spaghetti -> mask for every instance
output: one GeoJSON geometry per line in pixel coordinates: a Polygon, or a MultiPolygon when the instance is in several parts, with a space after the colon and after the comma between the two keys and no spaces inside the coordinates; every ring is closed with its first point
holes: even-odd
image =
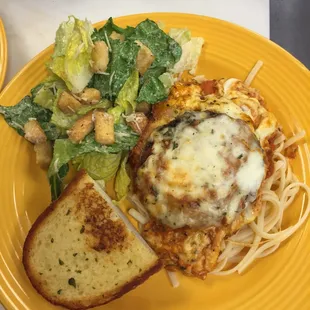
{"type": "Polygon", "coordinates": [[[299,182],[297,178],[293,173],[288,159],[284,155],[284,151],[293,144],[303,139],[305,133],[301,132],[287,140],[283,134],[280,134],[275,141],[277,147],[273,155],[273,159],[275,163],[275,172],[263,183],[262,194],[263,207],[256,220],[240,229],[237,233],[223,242],[223,249],[221,254],[218,259],[218,266],[210,273],[216,275],[227,275],[235,272],[242,273],[255,259],[267,256],[274,252],[282,242],[291,236],[305,221],[309,215],[310,211],[310,205],[309,201],[310,193],[310,188],[305,183],[299,182]],[[307,196],[307,203],[303,203],[299,218],[297,223],[283,230],[282,229],[283,216],[284,212],[293,202],[300,189],[304,190],[307,196]]]}

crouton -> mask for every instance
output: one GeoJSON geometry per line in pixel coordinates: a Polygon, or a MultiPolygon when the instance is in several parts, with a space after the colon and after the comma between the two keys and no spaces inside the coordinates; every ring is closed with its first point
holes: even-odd
{"type": "Polygon", "coordinates": [[[45,134],[38,121],[36,120],[29,120],[24,126],[25,135],[25,139],[32,143],[36,144],[37,143],[42,143],[47,141],[47,138],[45,134]]]}
{"type": "Polygon", "coordinates": [[[95,72],[102,72],[106,71],[108,63],[109,63],[109,52],[107,44],[103,41],[96,41],[94,45],[91,56],[92,58],[92,70],[95,72]]]}
{"type": "Polygon", "coordinates": [[[66,114],[73,114],[82,106],[80,102],[74,97],[72,95],[65,91],[63,91],[59,98],[57,105],[62,112],[66,114]]]}
{"type": "Polygon", "coordinates": [[[98,143],[106,145],[112,144],[115,142],[114,127],[114,117],[111,115],[107,113],[102,110],[97,110],[94,112],[95,126],[95,139],[98,143]]]}
{"type": "Polygon", "coordinates": [[[146,72],[153,62],[155,58],[150,49],[139,41],[136,41],[136,42],[140,47],[139,51],[137,55],[136,63],[136,67],[140,74],[141,75],[143,76],[145,72],[146,72]]]}
{"type": "Polygon", "coordinates": [[[73,125],[71,129],[67,131],[68,136],[70,140],[74,143],[78,143],[82,141],[85,137],[87,135],[93,130],[94,126],[92,117],[93,115],[93,111],[91,111],[76,121],[73,125]]]}
{"type": "Polygon", "coordinates": [[[100,91],[94,88],[85,88],[81,94],[80,95],[81,100],[83,101],[82,103],[90,104],[94,104],[98,103],[101,99],[101,96],[100,91]]]}
{"type": "Polygon", "coordinates": [[[144,113],[138,112],[139,113],[134,113],[128,116],[126,120],[127,123],[136,133],[141,134],[146,126],[148,122],[148,118],[146,117],[144,113]]]}
{"type": "Polygon", "coordinates": [[[34,150],[36,154],[36,163],[43,169],[47,169],[49,166],[52,159],[53,154],[52,145],[50,141],[45,141],[47,142],[39,143],[34,145],[34,150]]]}

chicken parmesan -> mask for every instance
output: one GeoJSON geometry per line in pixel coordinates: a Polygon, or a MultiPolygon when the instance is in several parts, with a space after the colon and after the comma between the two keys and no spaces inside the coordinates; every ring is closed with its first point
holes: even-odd
{"type": "Polygon", "coordinates": [[[151,218],[143,227],[143,236],[159,255],[169,270],[181,270],[188,275],[203,278],[215,268],[223,240],[245,225],[253,221],[261,209],[261,191],[264,181],[274,168],[270,158],[273,148],[273,138],[278,130],[278,124],[273,114],[266,110],[263,99],[258,92],[236,79],[207,80],[200,84],[193,80],[178,82],[174,85],[167,100],[153,106],[152,117],[141,136],[129,159],[132,168],[133,190],[151,218]]]}

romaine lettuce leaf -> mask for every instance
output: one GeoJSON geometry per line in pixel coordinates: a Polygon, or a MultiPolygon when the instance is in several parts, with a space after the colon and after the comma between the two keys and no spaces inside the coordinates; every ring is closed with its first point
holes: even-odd
{"type": "Polygon", "coordinates": [[[108,109],[108,113],[114,117],[114,122],[115,124],[119,123],[123,121],[122,116],[122,115],[124,112],[124,111],[123,107],[119,106],[115,106],[115,107],[108,109]]]}
{"type": "Polygon", "coordinates": [[[59,78],[55,75],[54,74],[49,76],[43,81],[38,85],[31,90],[31,94],[33,98],[33,102],[37,103],[39,105],[52,111],[55,104],[56,99],[58,91],[61,90],[65,90],[66,86],[64,82],[59,78]]]}
{"type": "Polygon", "coordinates": [[[136,105],[136,99],[138,94],[139,82],[139,74],[137,70],[133,70],[131,74],[121,89],[116,99],[115,104],[123,108],[123,112],[124,110],[126,115],[130,114],[135,111],[136,105]]]}
{"type": "Polygon", "coordinates": [[[52,89],[48,87],[47,87],[43,84],[38,85],[41,86],[36,92],[35,97],[34,95],[33,101],[37,104],[47,109],[52,110],[55,99],[55,95],[52,89]]]}
{"type": "Polygon", "coordinates": [[[50,122],[61,129],[66,130],[71,128],[75,122],[75,121],[80,117],[76,114],[69,115],[64,113],[55,105],[53,108],[53,112],[50,122]]]}
{"type": "Polygon", "coordinates": [[[173,38],[176,42],[178,42],[181,46],[189,41],[190,41],[191,37],[191,33],[188,29],[184,28],[171,28],[169,32],[169,36],[173,38]]]}
{"type": "Polygon", "coordinates": [[[170,91],[171,88],[175,82],[176,79],[175,79],[171,73],[166,72],[164,73],[157,78],[162,82],[166,90],[166,94],[168,95],[170,91]]]}
{"type": "Polygon", "coordinates": [[[163,31],[162,31],[154,21],[147,19],[137,25],[131,33],[126,35],[126,39],[135,41],[136,40],[140,41],[150,49],[155,57],[155,59],[150,68],[161,67],[168,68],[172,68],[176,62],[178,62],[181,57],[182,51],[180,45],[163,31]]]}
{"type": "Polygon", "coordinates": [[[202,47],[204,43],[204,39],[199,37],[192,38],[192,39],[186,43],[182,45],[182,56],[180,60],[175,65],[171,70],[172,73],[177,74],[175,73],[180,73],[187,70],[192,74],[195,74],[200,54],[201,54],[202,47]]]}
{"type": "Polygon", "coordinates": [[[136,43],[132,41],[126,40],[122,42],[118,40],[111,40],[110,42],[112,50],[109,64],[105,74],[94,74],[93,78],[90,84],[93,87],[100,90],[102,97],[112,100],[116,98],[124,84],[130,76],[136,65],[136,59],[139,47],[136,43]]]}
{"type": "Polygon", "coordinates": [[[59,172],[55,174],[49,178],[49,179],[51,194],[52,201],[56,200],[60,195],[63,189],[63,181],[69,170],[69,166],[70,165],[66,164],[59,168],[59,172]]]}
{"type": "Polygon", "coordinates": [[[128,157],[126,155],[123,159],[116,176],[115,181],[115,186],[114,186],[116,194],[118,200],[120,200],[127,195],[129,186],[131,181],[127,173],[126,169],[126,165],[128,157]]]}
{"type": "Polygon", "coordinates": [[[24,136],[24,125],[31,119],[36,119],[40,124],[46,135],[49,140],[54,140],[58,137],[60,133],[58,129],[52,124],[50,124],[50,121],[52,113],[50,110],[44,108],[37,104],[33,102],[31,96],[25,96],[19,103],[14,106],[0,106],[0,112],[4,117],[9,126],[13,128],[22,136],[24,136]]]}
{"type": "Polygon", "coordinates": [[[149,79],[142,85],[137,100],[137,102],[146,102],[152,104],[154,104],[167,98],[167,92],[165,87],[161,81],[157,78],[153,77],[149,79]]]}
{"type": "Polygon", "coordinates": [[[90,105],[85,105],[80,108],[77,112],[78,115],[84,115],[90,111],[96,109],[103,109],[105,110],[111,107],[112,105],[112,104],[109,100],[105,99],[103,99],[98,102],[98,103],[90,105]]]}
{"type": "Polygon", "coordinates": [[[93,30],[91,23],[88,20],[82,21],[72,16],[70,16],[67,22],[63,22],[59,27],[56,33],[55,47],[51,62],[48,65],[52,72],[64,80],[69,90],[75,93],[81,92],[89,82],[92,76],[92,72],[90,67],[91,53],[93,45],[91,37],[93,30]]]}
{"type": "Polygon", "coordinates": [[[182,50],[179,44],[172,38],[159,28],[155,22],[148,19],[137,25],[137,27],[130,34],[126,36],[126,39],[131,40],[137,40],[141,42],[149,48],[155,57],[154,61],[150,67],[141,79],[140,82],[141,88],[136,102],[146,101],[148,103],[153,104],[165,99],[167,96],[167,91],[158,77],[169,69],[170,69],[181,59],[182,50]]]}
{"type": "Polygon", "coordinates": [[[121,153],[113,154],[107,154],[96,152],[92,152],[74,158],[72,161],[73,165],[75,166],[77,170],[84,169],[88,172],[91,177],[96,180],[102,180],[102,179],[106,182],[113,178],[117,171],[120,163],[121,157],[121,153]]]}
{"type": "Polygon", "coordinates": [[[126,27],[128,28],[122,28],[114,24],[112,17],[111,16],[103,27],[97,30],[98,29],[95,29],[92,35],[92,38],[93,42],[100,41],[105,41],[107,44],[106,40],[112,33],[114,31],[117,33],[125,35],[127,34],[128,35],[132,32],[134,28],[129,26],[126,27]]]}
{"type": "Polygon", "coordinates": [[[133,148],[137,142],[138,136],[130,127],[124,124],[116,124],[114,128],[115,132],[115,143],[111,145],[101,145],[95,141],[94,133],[90,133],[81,143],[77,144],[72,143],[69,139],[56,139],[54,146],[53,159],[51,163],[49,168],[48,175],[51,176],[57,172],[61,166],[67,163],[74,158],[81,155],[92,152],[96,152],[105,154],[110,153],[116,154],[121,152],[125,150],[129,150],[133,148]]]}

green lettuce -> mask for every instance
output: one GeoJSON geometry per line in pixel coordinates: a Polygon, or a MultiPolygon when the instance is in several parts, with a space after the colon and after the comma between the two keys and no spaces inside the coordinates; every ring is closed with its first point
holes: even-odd
{"type": "Polygon", "coordinates": [[[33,102],[32,98],[29,96],[25,96],[19,103],[14,106],[0,106],[0,112],[4,117],[9,126],[15,129],[21,136],[25,135],[24,129],[24,125],[31,119],[36,119],[44,131],[46,135],[48,140],[55,140],[60,134],[60,132],[56,126],[50,123],[52,112],[33,102]]]}
{"type": "Polygon", "coordinates": [[[75,157],[89,153],[94,152],[105,154],[114,154],[119,153],[123,151],[129,150],[133,148],[137,142],[138,136],[130,127],[124,124],[117,124],[114,126],[115,134],[115,143],[111,145],[102,145],[96,142],[94,132],[87,135],[81,143],[77,144],[72,143],[69,139],[57,139],[54,144],[53,159],[51,163],[49,168],[48,175],[51,176],[58,172],[61,166],[67,163],[75,157]]]}
{"type": "Polygon", "coordinates": [[[114,30],[117,33],[125,35],[129,35],[134,29],[133,27],[127,26],[127,28],[122,28],[114,24],[112,17],[111,16],[103,27],[99,29],[95,29],[92,35],[92,38],[93,42],[100,41],[104,41],[107,43],[106,39],[111,35],[114,30]]]}
{"type": "Polygon", "coordinates": [[[89,85],[90,86],[100,90],[102,97],[112,100],[116,98],[120,91],[123,86],[132,73],[136,66],[136,60],[139,49],[139,46],[135,42],[126,40],[123,43],[119,40],[110,40],[111,50],[112,48],[110,60],[106,72],[108,74],[94,74],[93,78],[89,85]]]}
{"type": "Polygon", "coordinates": [[[120,163],[121,157],[121,153],[111,154],[107,154],[96,152],[92,152],[77,157],[72,160],[73,165],[75,166],[77,170],[84,169],[88,172],[91,177],[96,180],[103,180],[106,182],[113,178],[117,171],[120,163]]]}
{"type": "Polygon", "coordinates": [[[175,74],[180,73],[187,70],[192,74],[195,74],[198,62],[204,42],[204,38],[196,37],[198,38],[193,38],[189,41],[182,45],[182,56],[181,58],[175,65],[171,70],[171,72],[175,74]]]}
{"type": "Polygon", "coordinates": [[[182,52],[180,45],[172,38],[159,28],[155,22],[148,19],[137,25],[137,27],[125,38],[129,40],[137,40],[141,42],[150,49],[155,58],[152,64],[140,81],[141,88],[136,102],[146,102],[152,104],[156,103],[167,98],[167,91],[159,77],[161,75],[169,69],[172,69],[176,63],[180,60],[182,52]]]}
{"type": "Polygon", "coordinates": [[[137,70],[133,70],[133,71],[121,89],[116,99],[115,104],[123,108],[123,112],[124,110],[126,115],[130,114],[135,111],[136,105],[136,99],[138,94],[139,84],[139,74],[137,70]]]}
{"type": "Polygon", "coordinates": [[[56,200],[60,195],[63,189],[63,181],[69,170],[69,166],[68,164],[64,164],[59,170],[58,173],[55,174],[49,178],[49,179],[51,194],[52,201],[56,200]]]}
{"type": "Polygon", "coordinates": [[[90,22],[86,20],[82,21],[72,16],[70,16],[67,22],[63,22],[59,27],[56,33],[55,47],[51,62],[48,65],[52,72],[64,80],[69,90],[75,93],[81,92],[89,82],[93,74],[90,67],[91,55],[93,44],[91,39],[91,35],[93,32],[93,28],[90,22]]]}
{"type": "Polygon", "coordinates": [[[155,57],[155,59],[150,68],[161,67],[168,68],[172,68],[177,61],[181,58],[182,50],[179,44],[172,38],[159,28],[157,24],[153,20],[146,19],[137,25],[131,33],[127,34],[126,39],[135,41],[137,40],[141,42],[149,48],[152,52],[155,57]]]}
{"type": "Polygon", "coordinates": [[[191,39],[191,33],[188,29],[184,28],[171,28],[169,32],[169,36],[172,38],[182,46],[184,44],[190,41],[191,39]]]}
{"type": "Polygon", "coordinates": [[[103,99],[98,102],[98,103],[90,105],[85,105],[80,108],[77,112],[78,115],[84,115],[90,111],[96,109],[103,109],[105,110],[111,107],[112,105],[112,104],[109,100],[105,99],[103,99]]]}
{"type": "Polygon", "coordinates": [[[75,121],[80,117],[76,114],[69,115],[64,113],[59,109],[57,105],[56,104],[53,108],[53,113],[51,119],[51,123],[63,130],[66,130],[71,128],[75,122],[75,121]]]}
{"type": "Polygon", "coordinates": [[[124,111],[123,107],[119,106],[118,106],[108,109],[108,113],[114,117],[114,123],[117,123],[115,124],[122,122],[123,118],[122,120],[122,115],[124,112],[124,111]]]}
{"type": "Polygon", "coordinates": [[[163,100],[167,98],[167,92],[165,87],[161,81],[157,78],[153,77],[149,79],[143,84],[143,85],[140,90],[139,95],[137,99],[137,102],[146,102],[152,104],[154,104],[163,100]]]}
{"type": "Polygon", "coordinates": [[[52,110],[54,103],[55,99],[55,95],[53,91],[54,90],[49,87],[46,87],[43,83],[37,91],[33,99],[34,102],[39,105],[50,110],[52,110]]]}
{"type": "Polygon", "coordinates": [[[52,111],[55,104],[56,98],[59,90],[65,90],[66,86],[64,82],[55,75],[50,75],[43,81],[38,85],[31,90],[31,94],[34,102],[39,105],[43,107],[52,111]]]}
{"type": "Polygon", "coordinates": [[[169,94],[170,90],[173,85],[175,81],[175,79],[171,73],[166,72],[164,73],[158,77],[158,78],[162,83],[165,88],[167,96],[169,94]]]}
{"type": "Polygon", "coordinates": [[[116,194],[118,200],[120,200],[127,195],[129,186],[131,181],[127,173],[126,169],[126,165],[128,157],[126,155],[123,159],[116,176],[115,180],[115,184],[114,186],[116,194]]]}

